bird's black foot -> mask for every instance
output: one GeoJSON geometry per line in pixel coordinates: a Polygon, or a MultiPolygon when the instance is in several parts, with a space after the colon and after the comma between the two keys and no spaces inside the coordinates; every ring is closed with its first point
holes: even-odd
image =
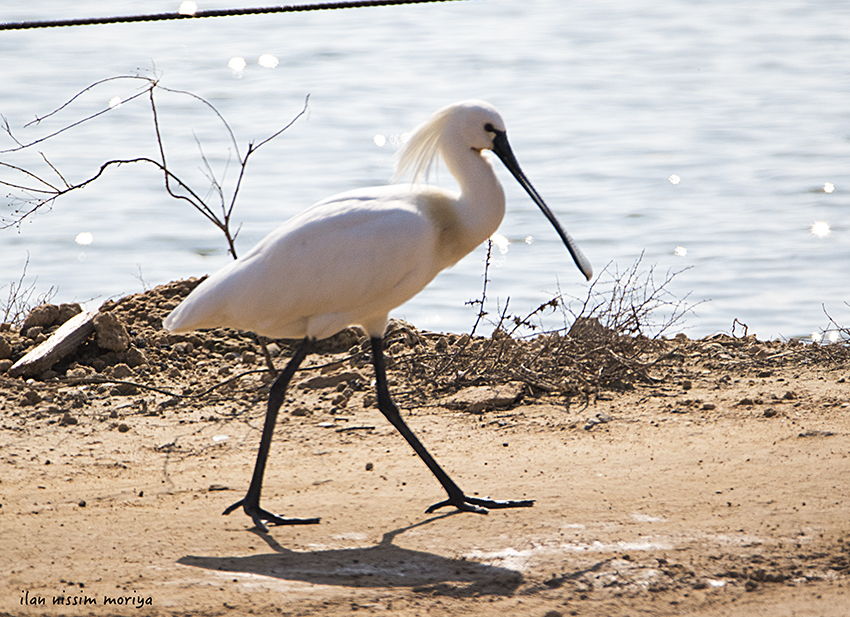
{"type": "Polygon", "coordinates": [[[248,503],[243,499],[228,507],[223,513],[223,515],[228,515],[241,506],[247,515],[251,517],[257,528],[264,532],[269,531],[264,521],[277,526],[288,525],[298,525],[319,524],[320,518],[299,519],[283,518],[269,512],[259,507],[258,503],[248,503]]]}
{"type": "Polygon", "coordinates": [[[462,495],[458,498],[450,498],[444,501],[434,504],[427,509],[425,513],[432,513],[438,509],[448,506],[453,506],[461,511],[472,512],[482,514],[488,514],[490,509],[500,509],[522,507],[532,507],[535,500],[513,500],[505,501],[474,498],[462,495]]]}

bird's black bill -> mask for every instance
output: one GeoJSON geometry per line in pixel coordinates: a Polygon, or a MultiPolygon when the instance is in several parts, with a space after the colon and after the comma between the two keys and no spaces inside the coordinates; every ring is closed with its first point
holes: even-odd
{"type": "Polygon", "coordinates": [[[589,281],[592,277],[592,269],[589,262],[569,235],[562,227],[546,204],[525,176],[520,167],[511,149],[505,131],[496,131],[493,150],[503,163],[526,191],[554,227],[570,253],[576,265],[589,281]]]}

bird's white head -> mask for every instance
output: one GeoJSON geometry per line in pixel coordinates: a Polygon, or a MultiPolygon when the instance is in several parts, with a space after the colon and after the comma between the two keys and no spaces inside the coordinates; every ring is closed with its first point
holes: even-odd
{"type": "Polygon", "coordinates": [[[451,117],[450,124],[455,130],[460,142],[473,149],[477,150],[494,149],[494,139],[498,133],[504,133],[506,130],[504,122],[498,111],[491,105],[483,101],[471,100],[455,104],[445,109],[451,109],[451,117]]]}
{"type": "Polygon", "coordinates": [[[458,145],[480,151],[494,148],[494,139],[498,132],[505,132],[505,124],[499,112],[489,103],[478,100],[468,100],[446,106],[434,113],[430,118],[415,129],[408,140],[398,153],[394,181],[399,181],[412,171],[411,180],[415,183],[425,180],[447,145],[458,145]]]}

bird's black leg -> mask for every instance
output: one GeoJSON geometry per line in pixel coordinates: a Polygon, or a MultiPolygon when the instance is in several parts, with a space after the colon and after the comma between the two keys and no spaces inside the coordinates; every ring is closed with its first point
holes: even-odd
{"type": "Polygon", "coordinates": [[[531,507],[535,500],[501,501],[467,497],[438,464],[403,420],[396,405],[392,400],[388,388],[383,351],[383,342],[381,338],[371,337],[373,364],[375,369],[378,404],[380,411],[401,434],[436,477],[448,494],[448,499],[430,506],[425,512],[430,513],[444,506],[453,506],[460,510],[486,514],[488,509],[522,507],[531,507]]]}
{"type": "Polygon", "coordinates": [[[267,411],[257,458],[251,482],[245,498],[227,508],[223,514],[227,515],[241,506],[247,515],[251,517],[257,527],[264,531],[268,531],[263,521],[278,525],[316,524],[320,522],[318,518],[304,519],[284,519],[261,508],[259,504],[265,468],[279,410],[284,400],[287,387],[299,366],[311,350],[314,341],[309,338],[305,338],[292,357],[284,370],[273,383],[270,389],[267,411]]]}

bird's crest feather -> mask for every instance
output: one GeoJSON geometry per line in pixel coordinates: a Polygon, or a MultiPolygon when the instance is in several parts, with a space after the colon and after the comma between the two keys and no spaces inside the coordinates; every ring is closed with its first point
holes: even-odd
{"type": "Polygon", "coordinates": [[[441,156],[440,143],[455,106],[451,105],[436,112],[426,121],[416,128],[408,140],[399,150],[396,154],[396,166],[393,181],[398,182],[411,172],[411,182],[415,184],[427,179],[432,169],[438,162],[441,156]]]}

